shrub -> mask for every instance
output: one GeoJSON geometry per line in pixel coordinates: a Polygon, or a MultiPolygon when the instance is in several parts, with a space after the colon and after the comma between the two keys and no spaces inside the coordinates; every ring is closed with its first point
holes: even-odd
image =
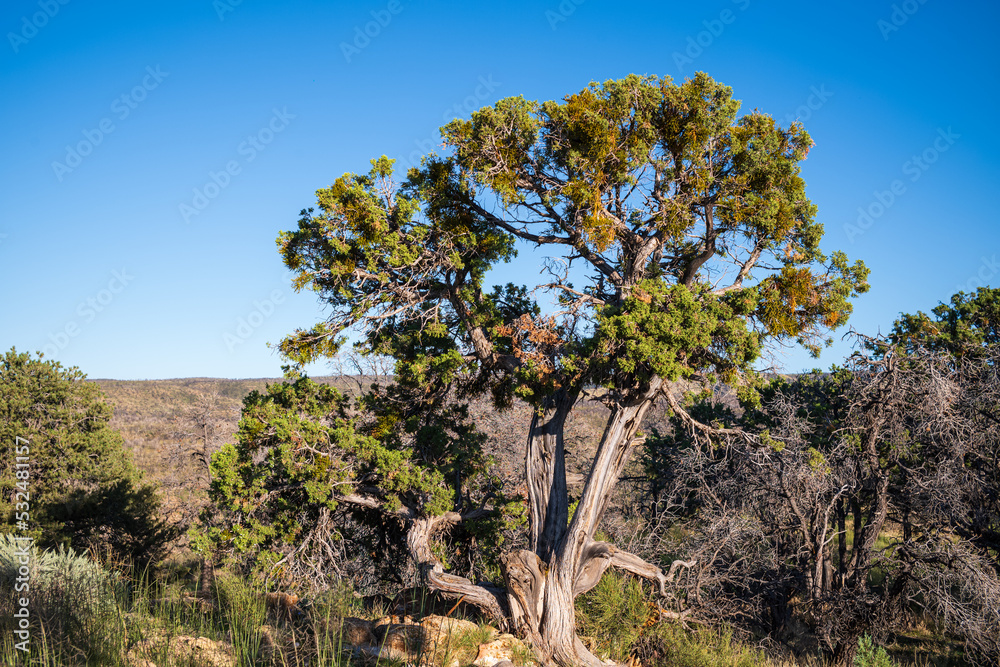
{"type": "Polygon", "coordinates": [[[876,645],[871,637],[867,634],[858,639],[858,649],[854,659],[854,663],[855,667],[896,667],[896,664],[887,653],[883,647],[876,645]]]}
{"type": "Polygon", "coordinates": [[[646,623],[655,607],[651,607],[651,596],[638,579],[609,569],[592,590],[578,597],[575,603],[578,635],[591,640],[590,650],[604,659],[611,658],[618,662],[625,662],[646,628],[646,623]]]}
{"type": "Polygon", "coordinates": [[[118,654],[126,639],[119,609],[128,592],[123,578],[71,549],[61,545],[55,550],[45,550],[32,546],[28,550],[28,591],[15,592],[15,583],[23,562],[22,546],[10,535],[2,535],[0,540],[0,604],[3,608],[0,624],[5,634],[10,634],[16,597],[29,598],[33,641],[42,641],[48,646],[71,647],[91,659],[105,659],[118,654]]]}

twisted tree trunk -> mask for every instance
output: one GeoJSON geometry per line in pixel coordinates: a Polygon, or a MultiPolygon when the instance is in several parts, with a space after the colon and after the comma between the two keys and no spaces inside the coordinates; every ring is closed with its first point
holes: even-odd
{"type": "Polygon", "coordinates": [[[574,598],[594,587],[608,567],[614,566],[658,582],[662,593],[676,570],[668,577],[659,568],[609,544],[594,541],[593,536],[610,500],[611,494],[632,452],[636,433],[644,415],[662,388],[662,381],[655,377],[648,387],[629,402],[613,407],[580,500],[570,523],[568,517],[562,433],[563,423],[576,397],[557,394],[532,421],[526,460],[531,528],[531,549],[507,554],[504,559],[505,573],[512,624],[529,640],[544,663],[563,665],[603,665],[602,661],[591,653],[576,636],[574,598]]]}
{"type": "Polygon", "coordinates": [[[593,538],[617,482],[633,450],[639,425],[664,384],[656,378],[632,399],[613,407],[574,516],[569,520],[563,435],[565,421],[578,396],[562,390],[547,399],[532,420],[526,454],[530,548],[504,554],[503,563],[506,591],[446,573],[430,547],[433,535],[475,515],[452,512],[438,517],[409,517],[408,548],[426,586],[443,596],[476,605],[503,628],[515,630],[530,642],[539,660],[546,665],[605,665],[577,638],[574,598],[595,587],[609,566],[655,581],[662,595],[681,567],[693,567],[694,562],[675,562],[668,573],[636,556],[593,538]]]}

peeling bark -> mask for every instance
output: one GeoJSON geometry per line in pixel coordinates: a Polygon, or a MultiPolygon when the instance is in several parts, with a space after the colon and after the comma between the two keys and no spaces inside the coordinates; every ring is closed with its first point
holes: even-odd
{"type": "Polygon", "coordinates": [[[568,513],[563,432],[566,418],[576,400],[577,395],[561,390],[545,401],[540,413],[536,412],[530,425],[526,457],[526,476],[529,506],[529,548],[547,562],[564,535],[568,522],[568,513]]]}
{"type": "Polygon", "coordinates": [[[634,447],[636,434],[643,417],[663,386],[661,378],[653,378],[649,385],[629,401],[612,409],[579,503],[569,526],[562,435],[563,423],[576,397],[561,393],[556,395],[533,420],[526,459],[531,525],[531,549],[508,554],[504,560],[512,622],[532,644],[542,662],[564,665],[603,665],[601,661],[584,646],[576,635],[574,598],[594,586],[609,566],[614,565],[660,582],[663,591],[667,578],[658,568],[610,545],[593,541],[593,534],[610,501],[611,494],[634,447]]]}
{"type": "Polygon", "coordinates": [[[529,548],[503,555],[506,592],[447,573],[430,547],[433,535],[472,516],[450,512],[438,517],[409,517],[408,548],[426,586],[440,595],[476,605],[502,628],[515,630],[530,642],[542,664],[602,666],[606,664],[591,653],[576,636],[574,598],[595,586],[608,568],[613,566],[656,582],[662,595],[682,567],[694,567],[694,562],[675,561],[667,575],[658,567],[607,543],[593,541],[593,535],[610,501],[611,494],[633,450],[639,425],[663,386],[661,378],[654,378],[647,388],[612,409],[573,520],[569,522],[563,435],[565,420],[578,396],[562,389],[549,398],[532,420],[526,455],[526,474],[530,525],[529,548]]]}
{"type": "Polygon", "coordinates": [[[674,560],[668,574],[664,574],[662,569],[629,552],[620,549],[609,543],[592,541],[584,550],[584,560],[578,569],[573,593],[577,595],[587,592],[597,585],[606,570],[610,567],[614,567],[651,581],[657,582],[660,594],[664,596],[669,595],[666,586],[675,579],[681,567],[690,568],[697,564],[695,560],[688,561],[674,560]]]}
{"type": "Polygon", "coordinates": [[[511,616],[515,626],[533,646],[537,657],[543,664],[604,666],[603,662],[589,651],[576,636],[575,611],[572,603],[576,595],[566,583],[565,568],[549,567],[532,551],[521,550],[504,555],[503,561],[511,616]]]}

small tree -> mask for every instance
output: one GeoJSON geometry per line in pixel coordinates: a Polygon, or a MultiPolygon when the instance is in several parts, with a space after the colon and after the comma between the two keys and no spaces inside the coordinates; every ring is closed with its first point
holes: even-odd
{"type": "MultiPolygon", "coordinates": [[[[323,587],[332,575],[358,574],[349,570],[360,555],[363,568],[374,568],[401,584],[414,582],[414,565],[437,564],[436,571],[421,573],[432,580],[448,580],[439,562],[446,556],[432,538],[461,523],[465,542],[479,537],[496,552],[506,499],[500,492],[496,477],[488,472],[491,461],[481,453],[483,437],[469,424],[464,407],[448,404],[403,420],[391,394],[370,392],[364,400],[384,403],[358,414],[349,399],[330,386],[299,377],[295,382],[270,385],[265,392],[253,392],[246,398],[236,444],[226,444],[213,459],[212,499],[224,519],[213,522],[208,514],[205,523],[216,524],[198,539],[201,550],[213,546],[254,574],[289,585],[323,587]]],[[[502,623],[504,616],[495,591],[484,591],[476,601],[502,623]]]]}
{"type": "Polygon", "coordinates": [[[945,352],[958,358],[984,351],[988,347],[1000,346],[1000,290],[982,286],[974,293],[959,292],[952,296],[948,304],[941,303],[931,311],[931,315],[919,311],[915,314],[903,314],[894,324],[890,341],[909,351],[921,348],[945,352]]]}
{"type": "MultiPolygon", "coordinates": [[[[455,390],[460,396],[489,391],[498,410],[508,408],[515,396],[532,403],[536,412],[526,432],[528,548],[504,555],[506,597],[443,573],[432,549],[411,549],[428,585],[443,594],[483,604],[529,638],[543,661],[562,664],[600,664],[575,636],[573,598],[593,587],[610,565],[664,584],[669,578],[657,567],[593,537],[617,480],[632,451],[642,418],[656,398],[664,395],[688,426],[708,434],[713,428],[690,417],[669,390],[674,380],[725,380],[748,396],[757,382],[754,365],[767,345],[798,342],[816,351],[851,313],[849,298],[867,289],[867,270],[839,253],[826,255],[818,248],[822,232],[798,169],[813,143],[801,125],[780,128],[770,116],[756,111],[741,116],[730,89],[701,74],[677,86],[667,78],[632,76],[591,86],[556,103],[507,98],[441,130],[450,157],[430,156],[399,185],[394,179],[391,159],[376,159],[367,175],[347,174],[317,193],[319,210],[304,210],[297,230],[283,233],[277,242],[299,289],[311,287],[331,309],[328,319],[283,341],[282,352],[297,363],[336,354],[345,329],[359,330],[363,352],[395,357],[399,380],[412,399],[399,418],[411,419],[425,404],[455,390]],[[570,521],[562,427],[585,387],[604,385],[602,399],[610,411],[583,493],[570,521]],[[543,254],[548,276],[534,287],[488,287],[487,272],[530,244],[543,254]],[[533,297],[546,293],[559,305],[544,313],[533,297]]],[[[414,526],[459,525],[466,517],[433,505],[414,526]]],[[[385,493],[357,493],[358,506],[385,507],[385,493]]]]}
{"type": "Polygon", "coordinates": [[[13,453],[14,442],[28,442],[27,486],[30,494],[30,533],[42,547],[68,543],[78,550],[93,547],[108,549],[118,558],[141,567],[158,559],[174,532],[157,517],[159,502],[155,487],[145,482],[124,448],[122,436],[108,425],[113,411],[96,384],[85,382],[85,375],[75,368],[64,369],[58,362],[43,361],[12,349],[0,360],[0,441],[11,447],[10,466],[5,467],[0,477],[0,532],[14,532],[17,525],[15,495],[17,481],[13,453]]]}
{"type": "Polygon", "coordinates": [[[963,412],[971,422],[967,435],[968,442],[964,470],[967,515],[956,519],[956,529],[962,537],[976,543],[996,560],[1000,570],[1000,467],[996,464],[1000,457],[1000,368],[996,362],[997,351],[1000,347],[1000,289],[984,287],[971,294],[960,292],[952,296],[948,304],[941,303],[928,315],[924,313],[904,314],[895,323],[889,341],[907,352],[930,350],[946,354],[962,386],[968,388],[963,412]]]}

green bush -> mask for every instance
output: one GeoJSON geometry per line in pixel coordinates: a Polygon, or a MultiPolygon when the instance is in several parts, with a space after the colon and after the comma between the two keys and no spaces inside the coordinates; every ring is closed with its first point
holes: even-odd
{"type": "Polygon", "coordinates": [[[0,470],[0,533],[24,532],[24,511],[16,503],[30,496],[30,514],[26,530],[42,547],[71,546],[78,550],[94,549],[113,558],[115,563],[126,563],[142,569],[161,558],[169,541],[176,535],[174,529],[158,518],[160,503],[154,486],[146,482],[125,448],[121,434],[109,426],[113,410],[96,384],[86,381],[83,372],[12,350],[0,356],[0,442],[5,443],[4,460],[13,460],[15,449],[22,467],[4,466],[0,470]]]}
{"type": "Polygon", "coordinates": [[[870,636],[864,635],[858,640],[858,650],[855,655],[854,662],[855,667],[896,667],[897,663],[891,659],[883,647],[876,645],[870,636]]]}

